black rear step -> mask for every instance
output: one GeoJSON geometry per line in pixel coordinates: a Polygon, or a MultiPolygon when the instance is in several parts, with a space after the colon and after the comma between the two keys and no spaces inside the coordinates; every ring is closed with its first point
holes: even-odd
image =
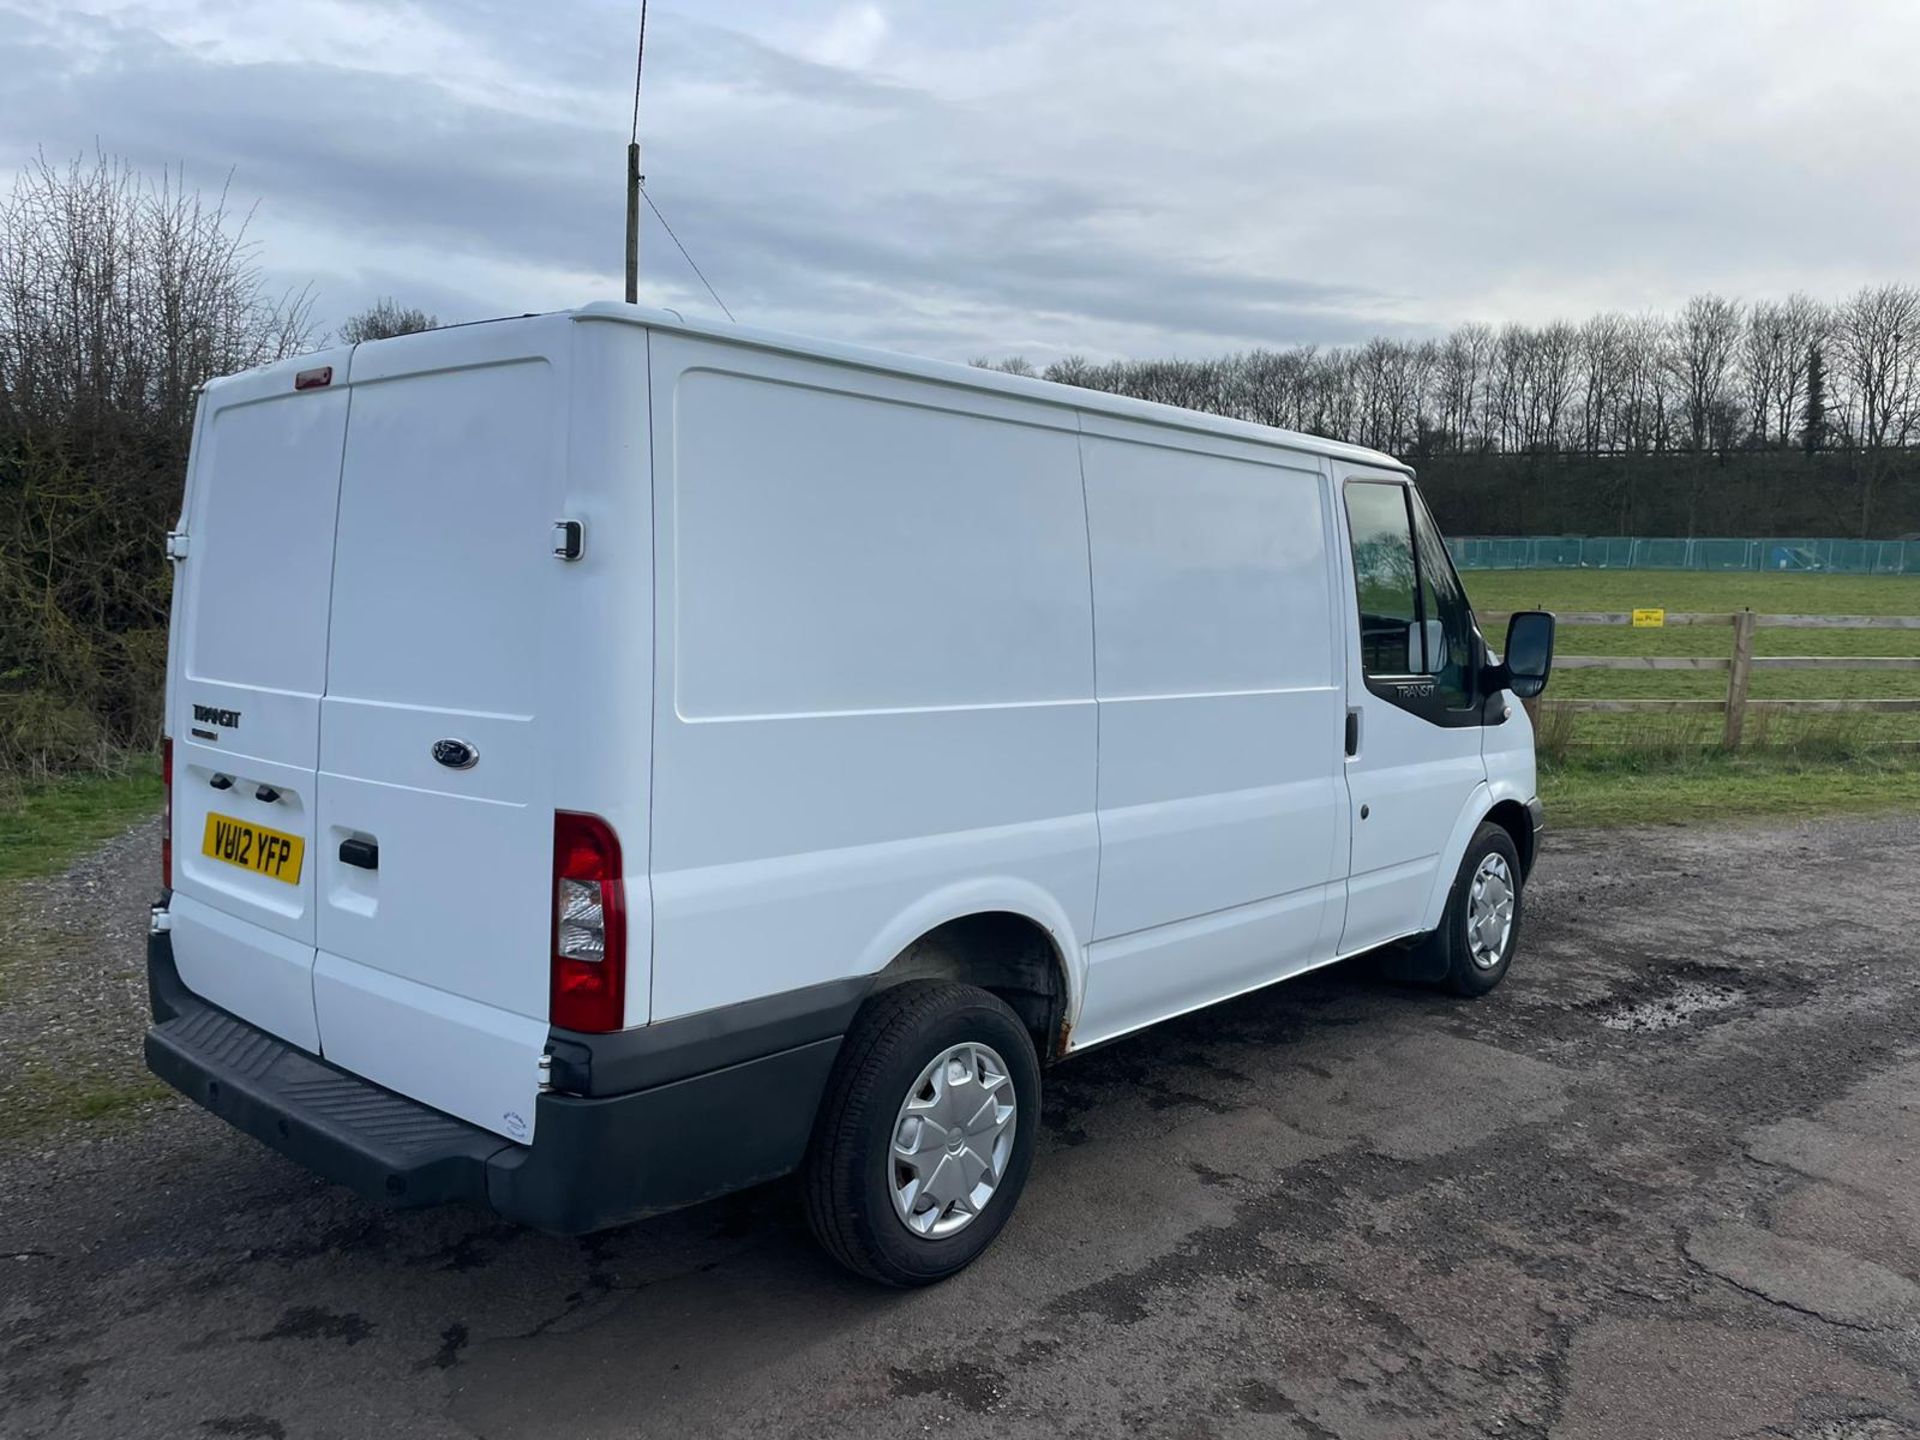
{"type": "Polygon", "coordinates": [[[708,1015],[653,1030],[553,1040],[569,1062],[554,1068],[594,1087],[625,1080],[639,1088],[610,1093],[538,1095],[534,1144],[519,1145],[354,1075],[211,1004],[182,983],[167,930],[149,936],[148,973],[154,1022],[144,1043],[148,1066],[181,1093],[261,1142],[369,1199],[403,1207],[467,1201],[552,1234],[582,1234],[689,1205],[788,1173],[801,1161],[842,1037],[827,1018],[848,1007],[842,994],[801,992],[729,1026],[708,1015]],[[593,1052],[598,1042],[611,1042],[598,1067],[593,1052]]]}
{"type": "Polygon", "coordinates": [[[168,946],[163,962],[148,965],[155,1020],[144,1041],[148,1068],[191,1099],[244,1132],[368,1198],[408,1207],[462,1200],[487,1203],[486,1161],[512,1145],[498,1136],[354,1076],[195,997],[179,979],[168,946]]]}

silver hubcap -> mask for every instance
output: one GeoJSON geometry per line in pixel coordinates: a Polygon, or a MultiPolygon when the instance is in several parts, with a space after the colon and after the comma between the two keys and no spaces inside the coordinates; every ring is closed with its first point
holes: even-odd
{"type": "Polygon", "coordinates": [[[1476,968],[1493,969],[1503,960],[1512,930],[1516,893],[1510,868],[1504,857],[1496,852],[1483,857],[1472,878],[1468,898],[1467,933],[1471,959],[1476,968]]]}
{"type": "Polygon", "coordinates": [[[950,1047],[927,1065],[900,1107],[893,1132],[889,1166],[889,1188],[897,1215],[912,1234],[931,1239],[943,1239],[965,1228],[991,1201],[1011,1156],[1016,1124],[1016,1094],[1004,1061],[990,1046],[971,1042],[950,1047]]]}

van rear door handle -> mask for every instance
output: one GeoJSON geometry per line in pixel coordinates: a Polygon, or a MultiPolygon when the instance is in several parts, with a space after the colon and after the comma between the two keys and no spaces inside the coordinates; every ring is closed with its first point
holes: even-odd
{"type": "Polygon", "coordinates": [[[369,870],[378,870],[378,844],[374,841],[355,838],[342,841],[337,852],[342,863],[369,870]]]}

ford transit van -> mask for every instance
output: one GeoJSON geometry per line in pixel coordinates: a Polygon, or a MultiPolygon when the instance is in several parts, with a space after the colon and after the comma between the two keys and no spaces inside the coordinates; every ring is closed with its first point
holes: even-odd
{"type": "Polygon", "coordinates": [[[1409,471],[1378,452],[1031,379],[601,305],[343,347],[208,384],[200,401],[175,559],[167,706],[165,888],[150,934],[151,1069],[212,1112],[329,1178],[400,1206],[466,1200],[555,1233],[606,1228],[799,1170],[812,1229],[839,1260],[884,1283],[924,1284],[968,1264],[1007,1222],[1033,1159],[1046,1066],[1169,1017],[1383,946],[1398,974],[1480,995],[1512,964],[1540,822],[1527,697],[1547,681],[1553,621],[1530,612],[1490,649],[1409,471]]]}

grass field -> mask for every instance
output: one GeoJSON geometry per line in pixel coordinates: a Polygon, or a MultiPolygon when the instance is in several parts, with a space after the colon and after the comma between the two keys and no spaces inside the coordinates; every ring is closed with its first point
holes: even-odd
{"type": "MultiPolygon", "coordinates": [[[[1556,671],[1543,704],[1541,721],[1542,791],[1559,824],[1649,823],[1695,816],[1789,815],[1920,806],[1920,757],[1885,742],[1920,742],[1920,714],[1785,716],[1749,711],[1745,747],[1736,757],[1718,753],[1723,718],[1718,713],[1582,714],[1554,711],[1553,700],[1576,698],[1723,698],[1726,672],[1563,670],[1556,671]]],[[[1543,608],[1564,612],[1661,608],[1673,612],[1920,615],[1920,577],[1837,576],[1569,570],[1467,572],[1463,577],[1476,607],[1483,611],[1543,608]]],[[[1732,630],[1712,625],[1648,629],[1561,626],[1558,654],[1729,656],[1732,630]]],[[[1920,697],[1920,671],[1754,671],[1751,698],[1920,697]]],[[[1755,655],[1920,656],[1920,631],[1816,631],[1761,628],[1755,638],[1755,655]]]]}
{"type": "Polygon", "coordinates": [[[1837,576],[1751,572],[1708,573],[1646,570],[1487,570],[1462,573],[1475,605],[1491,610],[1539,607],[1586,611],[1617,611],[1656,606],[1675,611],[1716,612],[1750,608],[1761,613],[1920,615],[1920,576],[1837,576]]]}
{"type": "MultiPolygon", "coordinates": [[[[1490,571],[1463,576],[1476,607],[1487,611],[1537,607],[1563,611],[1622,611],[1639,608],[1722,613],[1749,607],[1760,614],[1847,614],[1920,615],[1920,577],[1882,577],[1696,573],[1645,571],[1490,571]]],[[[1784,717],[1755,711],[1748,716],[1748,739],[1846,749],[1881,741],[1920,741],[1920,713],[1784,717]]],[[[1733,637],[1729,627],[1695,626],[1649,629],[1562,626],[1557,651],[1564,655],[1729,656],[1733,637]]],[[[1596,698],[1720,699],[1726,694],[1726,672],[1557,670],[1547,699],[1596,698]]],[[[1753,673],[1749,695],[1755,699],[1920,698],[1920,671],[1764,670],[1753,673]]],[[[1719,714],[1581,715],[1562,738],[1668,749],[1717,741],[1722,723],[1719,714]]],[[[1761,628],[1754,639],[1756,656],[1920,656],[1920,631],[1820,631],[1761,628]]]]}
{"type": "Polygon", "coordinates": [[[0,792],[0,882],[57,873],[78,856],[159,809],[163,793],[157,761],[144,758],[130,762],[124,773],[30,782],[0,792]]]}
{"type": "Polygon", "coordinates": [[[1909,754],[1868,752],[1851,758],[1806,755],[1791,750],[1769,749],[1726,755],[1710,750],[1650,753],[1613,747],[1541,765],[1539,786],[1551,829],[1649,824],[1695,824],[1707,820],[1793,818],[1920,809],[1920,759],[1909,754]]]}

